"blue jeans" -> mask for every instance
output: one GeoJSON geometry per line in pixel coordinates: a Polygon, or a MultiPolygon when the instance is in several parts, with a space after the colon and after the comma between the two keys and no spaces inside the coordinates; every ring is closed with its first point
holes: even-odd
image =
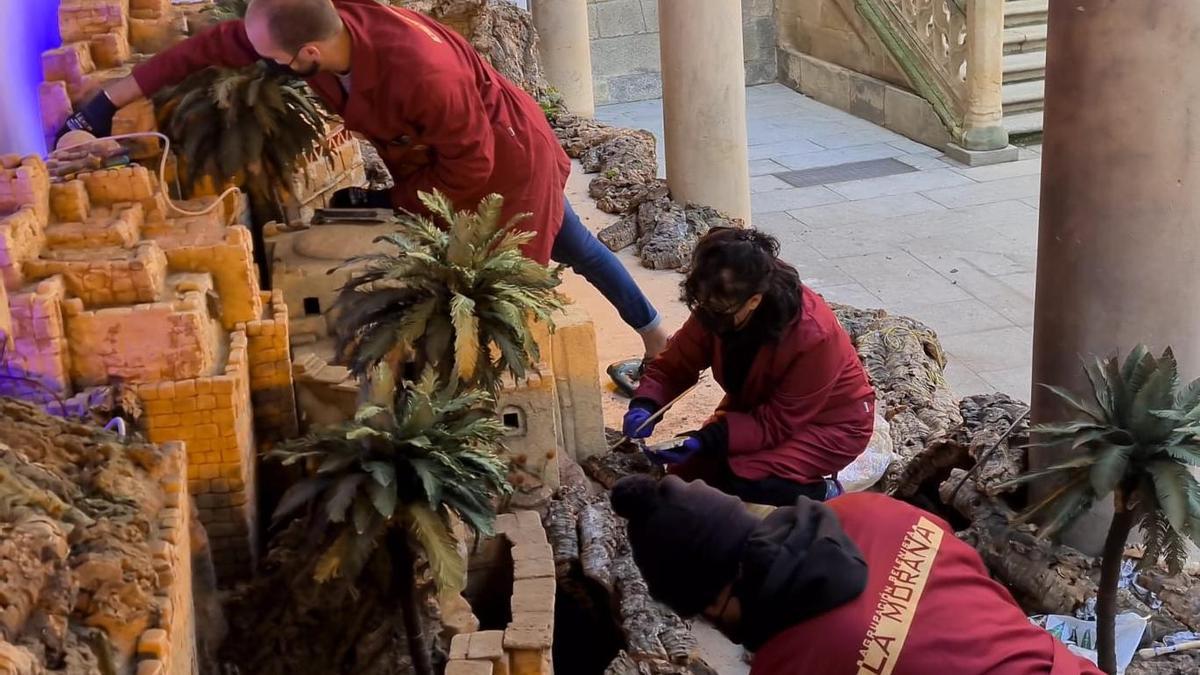
{"type": "Polygon", "coordinates": [[[641,291],[627,270],[617,257],[589,231],[564,197],[564,216],[561,229],[556,238],[551,251],[552,260],[566,265],[582,276],[602,294],[617,310],[624,322],[640,333],[645,333],[657,327],[662,319],[641,291]]]}

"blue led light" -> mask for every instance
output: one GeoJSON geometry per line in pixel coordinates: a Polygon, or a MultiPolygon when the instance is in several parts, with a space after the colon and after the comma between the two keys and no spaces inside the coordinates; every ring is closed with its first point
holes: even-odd
{"type": "Polygon", "coordinates": [[[4,36],[0,41],[0,61],[3,65],[0,75],[0,154],[10,153],[27,154],[45,152],[45,143],[42,132],[37,90],[42,79],[41,52],[60,46],[61,41],[57,21],[58,0],[0,0],[0,12],[4,25],[0,32],[4,36]]]}

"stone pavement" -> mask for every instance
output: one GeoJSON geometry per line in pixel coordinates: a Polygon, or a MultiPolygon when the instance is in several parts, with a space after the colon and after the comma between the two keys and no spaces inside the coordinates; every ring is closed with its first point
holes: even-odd
{"type": "MultiPolygon", "coordinates": [[[[1029,399],[1041,147],[1022,149],[1020,162],[970,168],[944,157],[940,152],[808,98],[778,84],[747,88],[754,226],[779,237],[785,258],[799,269],[804,281],[833,301],[908,315],[926,322],[938,332],[949,355],[948,381],[960,395],[1000,390],[1023,400],[1029,399]]],[[[609,123],[651,130],[662,139],[661,100],[600,107],[598,117],[609,123]]],[[[650,292],[660,306],[672,299],[650,292]]]]}

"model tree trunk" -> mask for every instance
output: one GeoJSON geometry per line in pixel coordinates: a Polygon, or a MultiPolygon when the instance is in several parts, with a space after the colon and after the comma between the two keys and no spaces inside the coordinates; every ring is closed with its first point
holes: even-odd
{"type": "Polygon", "coordinates": [[[407,535],[393,526],[387,534],[387,546],[391,555],[394,572],[393,591],[399,602],[400,610],[403,615],[407,641],[409,646],[415,675],[434,675],[431,656],[427,647],[421,613],[419,593],[416,588],[416,572],[413,553],[407,535]]]}
{"type": "Polygon", "coordinates": [[[974,545],[993,574],[1010,589],[1023,608],[1032,613],[1049,613],[1071,615],[1096,593],[1096,587],[1089,576],[1093,566],[1091,559],[1068,547],[1058,546],[1036,536],[1032,529],[1015,529],[1009,523],[1016,513],[1000,501],[982,493],[974,482],[968,480],[959,487],[968,472],[957,468],[941,486],[940,493],[943,500],[973,523],[961,536],[974,545]]]}
{"type": "Polygon", "coordinates": [[[1115,621],[1117,610],[1116,604],[1118,585],[1125,546],[1134,521],[1134,511],[1128,507],[1125,489],[1119,487],[1114,493],[1115,511],[1104,544],[1099,593],[1097,599],[1097,647],[1099,667],[1110,675],[1116,675],[1117,669],[1115,650],[1115,621]]]}

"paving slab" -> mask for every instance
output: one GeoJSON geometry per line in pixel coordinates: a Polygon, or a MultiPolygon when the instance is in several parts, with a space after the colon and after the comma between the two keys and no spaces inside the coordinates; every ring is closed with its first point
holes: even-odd
{"type": "MultiPolygon", "coordinates": [[[[978,184],[948,168],[922,171],[912,173],[868,179],[833,185],[830,188],[847,199],[853,200],[908,193],[964,185],[974,186],[978,184]]],[[[945,201],[935,200],[945,205],[945,201]]]]}
{"type": "Polygon", "coordinates": [[[1026,198],[1035,197],[1040,193],[1040,173],[960,186],[929,190],[922,192],[926,196],[950,208],[954,208],[1026,198]]]}
{"type": "MultiPolygon", "coordinates": [[[[1001,390],[1027,400],[1029,391],[1040,177],[1040,145],[1021,149],[1018,162],[970,168],[946,158],[940,150],[920,144],[776,84],[747,88],[747,116],[754,225],[780,239],[782,256],[798,267],[805,282],[832,301],[905,314],[926,322],[942,336],[951,360],[945,377],[960,395],[1001,390]],[[845,164],[892,158],[915,171],[860,180],[823,183],[806,187],[790,187],[775,174],[828,167],[835,176],[845,164]]],[[[679,274],[643,270],[627,251],[621,255],[664,314],[668,327],[677,328],[687,313],[678,302],[679,274]]],[[[661,138],[661,100],[600,107],[599,119],[654,131],[661,138]]],[[[639,345],[614,315],[597,309],[602,367],[615,358],[632,355],[639,345]]],[[[678,413],[691,423],[703,424],[703,406],[678,413]]],[[[588,217],[588,226],[598,230],[614,218],[596,212],[588,217]]],[[[610,405],[615,425],[625,402],[616,398],[610,405]]],[[[719,396],[719,391],[702,388],[701,399],[719,396]]],[[[586,189],[586,179],[571,178],[576,190],[586,189]]],[[[572,280],[572,294],[587,294],[572,280]]],[[[672,432],[674,423],[667,423],[662,433],[672,432]]]]}
{"type": "Polygon", "coordinates": [[[826,186],[814,186],[802,188],[791,188],[759,193],[752,198],[752,214],[755,216],[761,213],[779,212],[842,201],[844,198],[826,186]]]}
{"type": "Polygon", "coordinates": [[[801,170],[819,167],[834,166],[851,162],[887,158],[906,155],[906,151],[887,143],[875,143],[834,150],[823,149],[816,145],[816,150],[793,153],[785,153],[769,156],[776,162],[792,170],[801,170]]]}
{"type": "Polygon", "coordinates": [[[907,193],[862,200],[843,202],[795,210],[787,212],[795,219],[805,224],[818,229],[832,228],[867,221],[876,221],[899,216],[947,210],[944,206],[918,193],[907,193]]]}

